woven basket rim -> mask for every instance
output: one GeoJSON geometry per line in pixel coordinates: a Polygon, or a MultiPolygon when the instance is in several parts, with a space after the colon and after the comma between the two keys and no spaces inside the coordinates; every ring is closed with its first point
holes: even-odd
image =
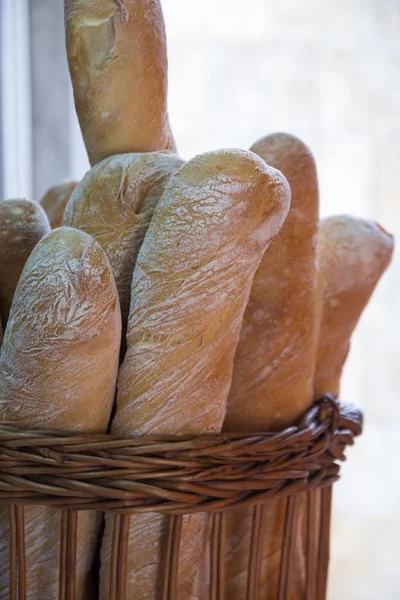
{"type": "Polygon", "coordinates": [[[293,495],[319,487],[329,486],[339,478],[339,462],[345,459],[344,451],[362,431],[362,415],[355,407],[343,404],[333,396],[325,395],[313,403],[299,424],[279,432],[209,434],[200,436],[150,436],[130,438],[106,434],[77,434],[21,429],[12,425],[0,424],[0,503],[49,505],[63,510],[97,510],[124,514],[147,512],[174,514],[223,511],[250,505],[262,504],[273,498],[293,495]]]}

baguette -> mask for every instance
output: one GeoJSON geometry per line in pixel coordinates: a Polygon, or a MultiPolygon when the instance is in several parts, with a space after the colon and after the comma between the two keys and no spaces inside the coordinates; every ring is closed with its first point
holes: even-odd
{"type": "MultiPolygon", "coordinates": [[[[255,271],[269,242],[280,228],[288,211],[290,190],[284,177],[251,152],[225,150],[201,155],[188,162],[171,180],[157,207],[137,260],[132,282],[132,295],[127,337],[128,349],[119,377],[116,415],[112,427],[114,433],[138,436],[149,434],[195,435],[220,431],[224,419],[234,357],[244,311],[255,271]]],[[[159,600],[167,519],[159,514],[132,516],[129,544],[127,597],[139,600],[159,600]]],[[[206,597],[208,569],[206,548],[208,517],[202,514],[184,518],[181,545],[177,597],[187,600],[206,597]]],[[[100,580],[101,599],[106,599],[108,594],[111,538],[111,521],[107,519],[102,551],[102,566],[100,580]]]]}
{"type": "Polygon", "coordinates": [[[393,237],[374,222],[343,215],[328,218],[321,221],[319,228],[318,252],[320,268],[319,275],[322,298],[322,318],[314,384],[314,397],[317,398],[326,393],[339,396],[341,373],[350,348],[350,338],[362,313],[381,277],[390,263],[393,252],[393,237]]]}
{"type": "Polygon", "coordinates": [[[46,213],[52,229],[56,228],[61,226],[66,206],[72,193],[77,185],[77,181],[70,181],[51,187],[41,199],[40,204],[46,213]]]}
{"type": "Polygon", "coordinates": [[[25,264],[33,249],[41,238],[50,231],[50,226],[44,211],[37,203],[21,199],[5,200],[0,203],[0,310],[3,327],[6,327],[9,313],[18,281],[25,264]]]}
{"type": "Polygon", "coordinates": [[[172,175],[181,167],[184,161],[172,153],[150,153],[117,155],[104,160],[89,171],[80,183],[73,194],[65,212],[64,225],[75,227],[88,233],[98,241],[110,260],[117,286],[121,307],[123,331],[125,331],[128,317],[132,275],[137,256],[155,207],[172,175]]]}
{"type": "MultiPolygon", "coordinates": [[[[300,140],[288,134],[277,133],[261,139],[251,148],[270,165],[280,170],[286,176],[292,190],[292,201],[288,216],[282,228],[265,255],[256,273],[245,315],[235,358],[233,376],[224,425],[224,431],[243,431],[278,430],[295,423],[308,407],[312,399],[313,381],[318,335],[316,246],[319,206],[316,168],[312,154],[300,140]]],[[[227,515],[227,597],[231,600],[241,600],[247,597],[247,578],[253,509],[247,508],[227,515]]],[[[265,512],[268,529],[262,550],[260,585],[262,598],[276,600],[278,593],[280,557],[283,539],[286,499],[269,502],[265,512]]],[[[295,584],[296,599],[302,597],[302,582],[295,584]]],[[[301,565],[302,551],[300,547],[297,552],[301,565]]]]}
{"type": "Polygon", "coordinates": [[[66,41],[69,67],[74,91],[75,104],[91,166],[110,155],[175,149],[167,112],[167,61],[165,27],[160,0],[65,0],[66,41]]]}
{"type": "MultiPolygon", "coordinates": [[[[0,422],[8,422],[24,428],[62,430],[74,433],[106,431],[114,399],[118,363],[121,328],[120,312],[116,289],[110,266],[102,249],[88,234],[72,229],[62,227],[51,232],[39,242],[27,262],[18,285],[4,337],[0,358],[0,422]]],[[[60,525],[60,513],[51,507],[25,507],[27,600],[53,600],[58,597],[58,572],[60,525]]],[[[83,600],[89,597],[89,576],[97,538],[98,517],[93,511],[79,514],[77,554],[77,598],[83,600]]],[[[9,560],[9,534],[8,509],[3,506],[0,510],[0,600],[8,599],[9,560]]]]}
{"type": "MultiPolygon", "coordinates": [[[[322,307],[320,332],[314,383],[314,397],[318,400],[323,394],[339,395],[341,374],[350,349],[350,340],[357,323],[379,280],[390,263],[393,252],[393,237],[382,229],[378,224],[363,219],[342,215],[323,219],[319,225],[318,253],[319,265],[319,287],[322,307]]],[[[316,514],[313,529],[317,540],[319,536],[319,516],[322,490],[316,490],[314,499],[316,514]]]]}

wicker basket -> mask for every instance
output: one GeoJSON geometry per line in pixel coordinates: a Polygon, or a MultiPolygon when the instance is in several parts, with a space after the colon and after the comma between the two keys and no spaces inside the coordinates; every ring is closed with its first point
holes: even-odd
{"type": "Polygon", "coordinates": [[[193,439],[142,438],[129,440],[107,435],[72,435],[35,431],[24,431],[3,424],[0,428],[0,502],[10,506],[10,600],[24,600],[26,596],[24,521],[24,505],[35,504],[54,506],[61,510],[59,592],[59,600],[72,600],[76,598],[75,586],[77,511],[94,510],[114,513],[114,523],[109,600],[125,600],[126,564],[130,515],[139,512],[161,512],[169,516],[169,535],[166,553],[162,600],[186,600],[177,598],[177,573],[182,515],[196,512],[212,513],[211,554],[210,600],[225,600],[224,531],[226,511],[246,506],[253,506],[252,540],[249,557],[247,593],[248,600],[261,600],[259,592],[260,550],[263,536],[268,534],[263,527],[263,516],[266,505],[272,498],[287,497],[283,549],[280,562],[279,600],[290,598],[290,583],[296,572],[293,550],[294,527],[299,501],[306,499],[308,516],[306,576],[306,600],[325,600],[328,567],[331,496],[332,485],[339,477],[339,461],[344,459],[344,450],[362,430],[362,415],[355,409],[326,395],[313,405],[299,425],[278,433],[208,435],[193,439]]]}

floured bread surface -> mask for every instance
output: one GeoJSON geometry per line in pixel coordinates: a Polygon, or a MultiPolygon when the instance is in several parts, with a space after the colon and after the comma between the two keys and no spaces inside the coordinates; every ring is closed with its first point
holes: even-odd
{"type": "MultiPolygon", "coordinates": [[[[234,364],[232,384],[228,400],[227,414],[224,424],[224,431],[258,431],[279,430],[295,423],[311,403],[318,336],[317,263],[317,233],[319,204],[316,168],[313,156],[305,144],[294,136],[283,133],[276,133],[261,139],[251,148],[270,165],[281,170],[290,184],[292,196],[290,209],[285,223],[265,254],[255,276],[245,314],[234,364]]],[[[227,581],[227,595],[232,600],[243,600],[247,593],[247,577],[253,509],[245,509],[227,515],[227,555],[226,559],[227,581]]],[[[278,594],[280,554],[282,548],[286,499],[272,502],[266,507],[266,521],[269,525],[262,549],[260,589],[264,599],[275,600],[278,594]]],[[[293,583],[297,599],[303,596],[303,581],[293,583]]],[[[303,552],[301,548],[295,555],[299,566],[303,552]]]]}
{"type": "Polygon", "coordinates": [[[168,433],[194,433],[219,430],[227,406],[215,399],[226,397],[230,384],[234,351],[254,268],[259,262],[267,244],[278,231],[286,215],[289,199],[287,183],[280,173],[266,166],[258,157],[244,151],[220,151],[202,155],[190,161],[172,178],[156,210],[139,254],[132,281],[132,296],[127,338],[128,353],[119,375],[117,411],[113,426],[115,431],[142,435],[153,431],[152,408],[157,408],[154,414],[168,433]]]}
{"type": "MultiPolygon", "coordinates": [[[[4,337],[0,358],[0,420],[25,428],[62,430],[72,432],[102,432],[106,430],[113,404],[118,364],[121,328],[121,319],[116,287],[108,260],[99,245],[87,234],[70,228],[62,227],[46,235],[37,245],[27,262],[20,279],[4,337]]],[[[28,600],[53,600],[58,597],[58,567],[60,512],[42,507],[26,507],[27,595],[28,600]]],[[[88,598],[87,583],[97,536],[97,517],[91,512],[79,514],[77,566],[77,597],[83,600],[88,598]]],[[[0,598],[8,598],[8,510],[4,506],[0,511],[0,598]]]]}
{"type": "Polygon", "coordinates": [[[251,148],[269,164],[281,170],[288,180],[292,191],[291,207],[284,225],[262,260],[255,277],[245,315],[235,360],[232,385],[229,397],[227,415],[224,427],[227,431],[240,429],[254,431],[254,427],[273,428],[279,429],[292,424],[304,413],[312,398],[312,387],[318,334],[317,295],[317,236],[319,201],[316,170],[313,156],[303,142],[288,134],[278,133],[262,139],[251,148]]]}
{"type": "Polygon", "coordinates": [[[50,226],[47,218],[43,210],[37,203],[22,199],[13,199],[0,202],[0,309],[3,326],[5,328],[18,281],[25,264],[33,249],[41,238],[50,231],[50,226]]]}
{"type": "Polygon", "coordinates": [[[342,370],[350,348],[350,339],[357,323],[377,284],[390,263],[393,251],[393,237],[374,222],[344,215],[322,219],[319,228],[319,245],[320,281],[323,308],[318,352],[314,384],[314,396],[318,397],[326,392],[338,396],[342,370]]]}
{"type": "Polygon", "coordinates": [[[109,258],[115,278],[120,300],[124,329],[127,322],[129,309],[132,275],[137,256],[153,214],[154,209],[172,175],[184,164],[183,160],[174,154],[165,152],[117,155],[104,160],[89,171],[77,187],[68,204],[63,223],[87,232],[98,241],[109,258]]]}
{"type": "MultiPolygon", "coordinates": [[[[197,434],[220,431],[225,414],[227,397],[231,381],[233,360],[245,308],[254,274],[266,248],[283,223],[289,207],[290,193],[287,182],[281,173],[269,167],[254,153],[232,150],[203,154],[188,162],[172,178],[157,207],[139,254],[133,275],[131,304],[128,328],[128,350],[119,375],[117,409],[112,429],[115,433],[138,436],[148,434],[197,434]]],[[[152,514],[131,517],[127,597],[149,600],[160,599],[160,584],[163,570],[166,518],[152,514]]],[[[179,569],[178,596],[189,600],[206,597],[208,586],[207,518],[203,514],[184,519],[179,569]]],[[[106,520],[106,530],[102,549],[101,598],[107,599],[112,528],[110,520],[106,520]]]]}
{"type": "Polygon", "coordinates": [[[40,200],[40,204],[46,213],[52,228],[53,229],[61,226],[65,209],[71,195],[77,185],[77,181],[68,181],[58,185],[52,186],[40,200]]]}
{"type": "Polygon", "coordinates": [[[165,27],[160,0],[65,0],[66,38],[69,68],[73,84],[75,104],[88,154],[92,165],[111,155],[132,152],[143,152],[175,148],[170,128],[167,111],[167,60],[165,27]]]}
{"type": "Polygon", "coordinates": [[[116,289],[109,263],[102,249],[89,235],[71,228],[59,228],[43,238],[31,255],[20,278],[8,324],[5,332],[1,357],[1,370],[2,418],[25,427],[61,429],[73,432],[88,431],[98,432],[106,429],[114,395],[120,337],[120,314],[116,289]]]}

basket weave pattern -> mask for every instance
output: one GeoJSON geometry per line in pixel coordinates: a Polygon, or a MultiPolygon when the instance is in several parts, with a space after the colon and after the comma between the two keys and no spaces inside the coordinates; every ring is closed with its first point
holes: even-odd
{"type": "Polygon", "coordinates": [[[24,504],[53,505],[61,510],[60,600],[74,600],[78,511],[95,510],[115,513],[111,563],[110,600],[125,600],[126,562],[130,516],[135,513],[158,512],[169,516],[169,536],[166,551],[162,600],[177,600],[176,584],[182,516],[195,512],[212,513],[210,600],[225,599],[224,530],[226,511],[253,505],[253,522],[248,574],[248,600],[259,600],[257,580],[260,566],[262,537],[268,534],[263,527],[263,512],[270,499],[287,496],[285,529],[280,571],[279,600],[286,600],[293,571],[293,538],[299,495],[306,494],[309,527],[307,561],[307,600],[324,600],[325,594],[329,554],[329,531],[332,484],[339,478],[339,461],[344,460],[344,450],[362,430],[362,416],[355,408],[341,404],[329,395],[314,403],[299,425],[277,433],[206,435],[194,439],[157,437],[126,439],[108,435],[75,435],[35,431],[23,431],[12,426],[0,425],[0,502],[10,505],[10,600],[24,600],[26,586],[24,524],[24,504]],[[312,525],[317,503],[320,508],[317,540],[312,525]]]}

